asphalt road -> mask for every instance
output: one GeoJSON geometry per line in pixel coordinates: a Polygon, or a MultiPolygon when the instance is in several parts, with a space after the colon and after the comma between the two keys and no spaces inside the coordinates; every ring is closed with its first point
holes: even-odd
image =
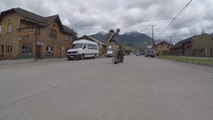
{"type": "Polygon", "coordinates": [[[104,59],[68,61],[57,61],[7,65],[0,66],[0,120],[213,120],[213,67],[204,66],[181,63],[166,61],[154,58],[145,58],[141,56],[126,56],[124,63],[115,65],[111,63],[111,59],[104,59]]]}

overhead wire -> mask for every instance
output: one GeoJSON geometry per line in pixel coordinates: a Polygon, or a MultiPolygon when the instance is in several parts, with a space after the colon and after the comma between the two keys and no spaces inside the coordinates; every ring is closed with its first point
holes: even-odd
{"type": "Polygon", "coordinates": [[[184,10],[189,6],[192,1],[193,0],[191,0],[186,4],[187,5],[183,7],[185,8],[181,9],[181,10],[168,24],[161,32],[159,32],[158,36],[162,34],[170,25],[171,24],[175,21],[180,14],[183,13],[184,10]]]}

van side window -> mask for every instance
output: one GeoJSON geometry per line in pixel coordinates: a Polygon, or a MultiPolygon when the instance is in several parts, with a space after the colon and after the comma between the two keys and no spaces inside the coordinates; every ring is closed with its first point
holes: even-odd
{"type": "Polygon", "coordinates": [[[86,43],[83,44],[83,49],[86,49],[86,43]]]}
{"type": "Polygon", "coordinates": [[[88,44],[88,49],[93,49],[97,50],[97,45],[92,44],[88,44]]]}

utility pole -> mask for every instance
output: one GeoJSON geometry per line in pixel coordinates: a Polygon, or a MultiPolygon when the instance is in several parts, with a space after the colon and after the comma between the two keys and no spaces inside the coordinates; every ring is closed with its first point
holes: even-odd
{"type": "Polygon", "coordinates": [[[150,25],[152,29],[152,45],[154,48],[154,29],[155,25],[150,25]]]}
{"type": "Polygon", "coordinates": [[[37,61],[38,55],[37,47],[39,46],[37,46],[38,42],[37,38],[38,32],[38,27],[35,27],[35,32],[34,30],[35,34],[35,61],[37,61]]]}

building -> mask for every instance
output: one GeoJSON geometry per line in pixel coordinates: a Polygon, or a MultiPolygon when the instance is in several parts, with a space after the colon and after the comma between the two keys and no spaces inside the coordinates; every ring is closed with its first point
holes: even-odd
{"type": "Polygon", "coordinates": [[[171,46],[173,45],[166,41],[162,41],[157,44],[155,46],[156,55],[165,55],[169,54],[171,46]]]}
{"type": "Polygon", "coordinates": [[[180,41],[174,45],[170,48],[170,54],[174,55],[183,56],[190,56],[192,48],[192,37],[186,39],[181,41],[180,41]]]}
{"type": "Polygon", "coordinates": [[[181,41],[180,41],[172,47],[171,48],[171,53],[175,55],[191,56],[204,57],[213,57],[213,39],[211,35],[204,33],[200,34],[202,35],[196,35],[194,36],[181,41]]]}
{"type": "Polygon", "coordinates": [[[62,57],[66,55],[66,50],[69,48],[76,37],[77,33],[72,29],[62,24],[62,23],[58,15],[51,16],[47,17],[43,17],[34,13],[28,11],[20,8],[12,8],[12,9],[1,12],[0,17],[0,59],[8,59],[27,58],[31,58],[35,57],[36,59],[38,58],[57,57],[62,57]]]}
{"type": "Polygon", "coordinates": [[[100,56],[106,56],[107,52],[107,44],[104,43],[99,40],[96,39],[87,35],[85,35],[79,38],[80,39],[84,39],[96,42],[96,44],[97,42],[99,46],[100,56]]]}

